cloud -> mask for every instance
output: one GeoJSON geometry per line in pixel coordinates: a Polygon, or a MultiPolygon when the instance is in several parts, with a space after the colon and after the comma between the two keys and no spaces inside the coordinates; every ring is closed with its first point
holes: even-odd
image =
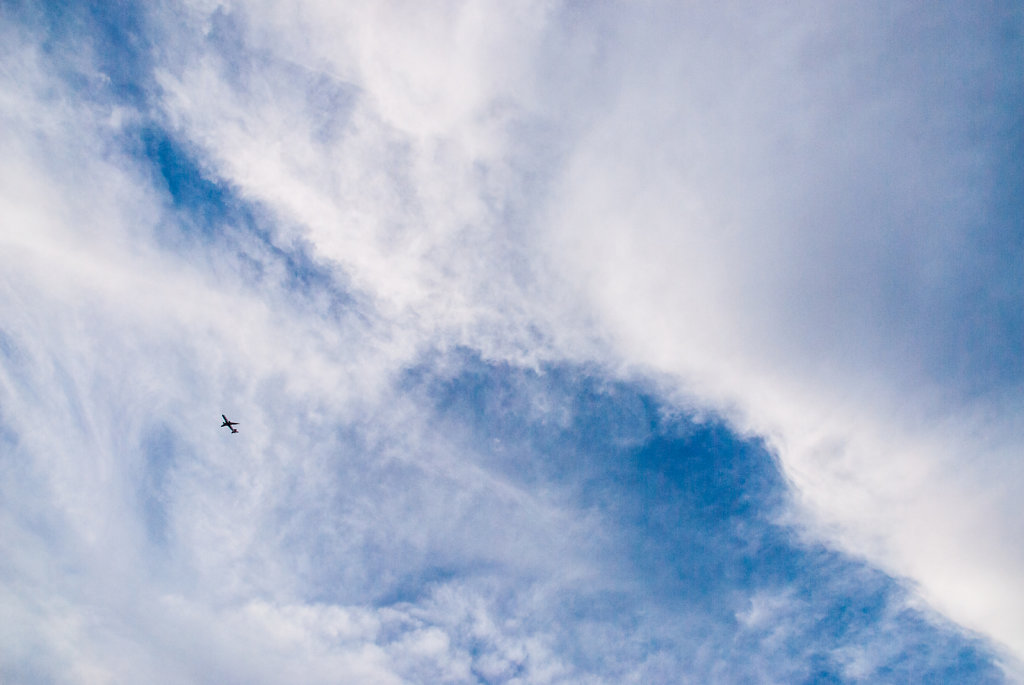
{"type": "Polygon", "coordinates": [[[3,25],[0,192],[3,288],[0,395],[4,549],[0,603],[26,630],[4,634],[0,673],[17,681],[140,681],[615,682],[923,676],[996,680],[990,648],[1012,676],[1024,650],[1024,630],[1014,609],[1024,559],[1009,541],[1019,539],[1020,277],[1015,130],[1019,96],[1007,56],[1019,47],[1019,17],[959,8],[688,8],[454,3],[430,10],[392,3],[365,11],[309,1],[297,5],[186,3],[123,16],[75,7],[43,14],[20,6],[3,25]],[[242,422],[241,434],[213,439],[221,411],[242,422]]]}
{"type": "MultiPolygon", "coordinates": [[[[774,25],[770,16],[739,25],[736,43],[766,48],[769,54],[755,62],[692,71],[732,55],[690,33],[654,63],[639,85],[630,84],[583,144],[567,173],[552,221],[555,254],[604,318],[624,358],[683,379],[692,394],[730,413],[740,429],[769,437],[821,535],[869,557],[891,572],[913,578],[932,602],[953,618],[997,637],[1019,654],[1022,631],[1005,607],[1019,595],[1014,578],[1022,560],[1004,544],[1019,534],[1020,521],[1005,483],[1021,481],[1015,460],[1021,370],[1012,352],[1021,331],[1019,300],[1020,259],[1011,224],[997,218],[1013,117],[997,105],[1008,75],[1000,66],[999,19],[935,15],[929,29],[941,34],[958,20],[973,27],[950,47],[927,39],[898,44],[892,33],[913,28],[920,17],[911,11],[891,17],[816,15],[814,26],[774,25]],[[995,255],[995,244],[1013,245],[1006,260],[995,255]]],[[[621,50],[624,55],[643,53],[641,38],[621,50]]]]}
{"type": "MultiPolygon", "coordinates": [[[[1014,15],[987,17],[971,10],[834,11],[690,12],[650,5],[617,28],[607,16],[572,24],[556,11],[516,26],[517,42],[463,40],[479,9],[465,4],[437,18],[433,49],[407,37],[412,14],[387,12],[342,22],[354,39],[340,42],[302,31],[304,49],[284,40],[280,57],[337,74],[355,93],[350,137],[324,148],[268,112],[278,104],[221,76],[210,57],[165,83],[169,109],[220,164],[220,172],[307,228],[317,251],[353,273],[357,284],[404,308],[407,320],[501,356],[524,353],[526,331],[541,330],[541,340],[566,339],[552,354],[587,360],[576,344],[606,339],[623,363],[673,377],[693,398],[732,416],[740,430],[770,436],[820,533],[913,579],[944,611],[977,629],[985,622],[1018,652],[1021,628],[1005,617],[1000,599],[1014,597],[1017,560],[1004,544],[1020,527],[1005,482],[1019,482],[1014,439],[1020,372],[1013,345],[1021,326],[1015,286],[1021,275],[1011,223],[1000,217],[1008,165],[1004,144],[1013,138],[1012,75],[1004,68],[1000,26],[1014,27],[1014,15]],[[563,119],[536,101],[561,82],[521,87],[535,48],[555,63],[560,55],[551,45],[563,29],[570,35],[569,56],[586,78],[606,83],[584,124],[575,113],[563,119]],[[548,138],[528,135],[531,125],[567,136],[553,186],[538,204],[519,195],[525,173],[515,161],[537,159],[548,138]],[[366,140],[396,145],[391,182],[365,178],[366,140]],[[999,588],[988,601],[937,588],[984,578],[999,588]],[[943,510],[960,512],[934,535],[919,535],[921,525],[943,510]],[[506,181],[496,205],[467,204],[464,198],[488,198],[493,174],[506,181]],[[231,110],[186,103],[178,92],[202,93],[231,110]],[[256,161],[232,146],[246,130],[245,150],[282,150],[256,161]],[[376,207],[390,189],[386,214],[357,211],[363,201],[376,207]],[[961,24],[971,27],[950,45],[939,38],[961,24]],[[509,314],[497,331],[488,317],[496,308],[509,314]],[[591,62],[579,66],[579,44],[591,45],[591,62]],[[412,60],[412,45],[427,51],[431,59],[412,60]],[[1001,580],[985,568],[1014,568],[1001,580]],[[964,459],[979,448],[985,442],[984,460],[964,459]],[[997,530],[986,543],[971,531],[997,530]],[[500,220],[510,210],[517,218],[511,229],[500,220]],[[524,282],[516,261],[529,263],[524,282]]],[[[259,46],[279,16],[262,8],[233,17],[259,46]]],[[[307,101],[313,86],[266,70],[261,76],[290,102],[307,101]]],[[[329,26],[334,11],[310,2],[297,15],[329,26]]]]}

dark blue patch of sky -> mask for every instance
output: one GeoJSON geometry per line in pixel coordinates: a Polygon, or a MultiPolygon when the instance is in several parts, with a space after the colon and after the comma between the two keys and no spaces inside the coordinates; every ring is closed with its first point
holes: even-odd
{"type": "MultiPolygon", "coordinates": [[[[404,381],[408,390],[421,393],[450,435],[463,435],[489,468],[521,486],[560,494],[571,507],[602,517],[611,536],[604,565],[623,581],[615,592],[581,590],[557,610],[567,625],[587,620],[631,623],[655,616],[667,626],[683,618],[702,625],[720,646],[744,642],[755,653],[763,633],[745,633],[739,618],[755,596],[780,596],[801,609],[786,616],[791,635],[775,647],[807,662],[810,683],[842,679],[835,649],[862,646],[887,655],[875,672],[877,677],[907,680],[1002,682],[991,652],[952,627],[929,621],[903,603],[907,590],[896,580],[836,551],[801,541],[796,532],[774,522],[787,499],[786,482],[773,455],[759,441],[740,438],[720,420],[695,421],[693,417],[671,411],[641,385],[607,379],[598,369],[564,365],[550,366],[538,372],[484,361],[470,352],[458,351],[458,363],[425,364],[409,371],[404,381]]],[[[650,635],[651,649],[670,637],[650,635]]]]}
{"type": "MultiPolygon", "coordinates": [[[[210,250],[212,264],[226,260],[258,286],[269,272],[286,279],[282,285],[299,298],[327,297],[331,316],[337,318],[352,307],[353,299],[341,269],[316,261],[308,244],[296,239],[283,246],[276,238],[267,210],[247,200],[202,163],[202,152],[168,128],[151,100],[160,92],[154,76],[155,59],[159,50],[170,49],[161,44],[161,29],[152,22],[147,5],[118,0],[108,2],[63,0],[41,3],[12,0],[3,4],[4,17],[34,35],[57,74],[82,100],[106,106],[118,105],[135,109],[142,124],[126,129],[111,143],[137,162],[156,188],[166,192],[172,216],[159,227],[157,236],[170,251],[210,250]],[[106,78],[96,78],[97,71],[106,78]]],[[[343,122],[354,96],[350,87],[294,67],[298,78],[310,80],[308,109],[322,120],[324,131],[343,122]]],[[[227,66],[243,52],[240,31],[225,12],[214,13],[211,38],[227,66]]],[[[238,65],[239,85],[260,75],[238,65]]]]}
{"type": "Polygon", "coordinates": [[[5,18],[13,19],[31,31],[41,34],[40,45],[59,71],[78,92],[90,99],[112,99],[123,104],[143,107],[154,84],[152,77],[152,44],[147,26],[145,5],[125,0],[95,0],[84,2],[69,0],[54,0],[42,3],[22,0],[11,0],[3,6],[5,18]],[[82,71],[82,67],[96,68],[109,80],[104,83],[96,82],[89,71],[82,71]],[[84,50],[92,61],[80,62],[84,50]]]}
{"type": "Polygon", "coordinates": [[[248,274],[255,285],[262,282],[268,271],[285,276],[282,284],[291,295],[300,298],[326,296],[336,317],[354,301],[341,270],[320,262],[312,256],[312,248],[301,240],[293,240],[289,246],[282,246],[274,237],[273,220],[266,209],[245,199],[229,184],[218,178],[201,164],[199,155],[172,133],[154,123],[122,138],[122,144],[128,153],[149,169],[152,183],[167,194],[172,218],[159,226],[158,237],[171,251],[206,250],[218,259],[237,264],[239,273],[248,274]]]}
{"type": "Polygon", "coordinates": [[[181,231],[193,231],[204,238],[211,238],[228,224],[243,225],[250,224],[252,219],[224,185],[208,179],[194,157],[186,148],[165,131],[154,125],[141,130],[139,136],[144,156],[152,165],[154,172],[154,181],[168,192],[173,207],[178,210],[180,220],[173,225],[181,231]]]}

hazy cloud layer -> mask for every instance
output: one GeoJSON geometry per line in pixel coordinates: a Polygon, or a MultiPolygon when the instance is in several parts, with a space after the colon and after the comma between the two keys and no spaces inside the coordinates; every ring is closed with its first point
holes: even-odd
{"type": "Polygon", "coordinates": [[[1019,677],[1024,651],[1024,516],[1020,515],[1024,264],[1021,237],[1022,16],[996,6],[789,3],[786,8],[534,3],[376,4],[371,10],[315,1],[42,7],[13,3],[0,14],[0,540],[1,678],[15,682],[480,682],[989,681],[1019,677]],[[239,435],[216,434],[221,412],[241,422],[239,435]]]}

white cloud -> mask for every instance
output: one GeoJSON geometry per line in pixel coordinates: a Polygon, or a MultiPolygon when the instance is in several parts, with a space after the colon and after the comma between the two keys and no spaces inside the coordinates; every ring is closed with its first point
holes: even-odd
{"type": "MultiPolygon", "coordinates": [[[[66,681],[194,681],[231,673],[269,682],[296,676],[293,654],[306,649],[306,683],[350,673],[352,682],[469,681],[474,676],[548,683],[582,678],[545,629],[502,621],[487,592],[476,587],[382,612],[359,607],[361,592],[402,589],[386,554],[403,553],[408,569],[488,560],[549,584],[601,578],[591,551],[602,543],[597,521],[565,510],[556,497],[524,491],[482,468],[455,436],[441,436],[394,381],[423,351],[466,345],[486,357],[529,365],[550,359],[600,364],[653,379],[677,402],[723,412],[738,430],[768,438],[795,490],[791,523],[911,581],[934,609],[1006,646],[1009,662],[1024,656],[1022,519],[1014,496],[1020,484],[1020,373],[990,390],[972,376],[995,378],[1006,340],[967,345],[1002,332],[998,315],[1020,323],[1004,289],[1021,271],[990,273],[986,240],[1003,237],[990,204],[998,140],[985,134],[999,113],[962,113],[957,97],[981,99],[970,80],[1003,68],[984,44],[994,29],[980,23],[954,45],[960,60],[942,58],[946,44],[927,35],[894,43],[917,18],[817,6],[813,11],[684,10],[655,3],[579,16],[552,4],[382,4],[369,11],[307,1],[301,4],[197,5],[175,12],[184,22],[162,29],[167,53],[157,65],[158,113],[211,173],[267,213],[272,245],[227,226],[231,241],[173,253],[154,238],[175,212],[115,142],[144,115],[69,90],[32,45],[6,41],[0,93],[0,216],[16,230],[0,231],[3,338],[19,358],[0,378],[3,423],[18,432],[13,452],[28,465],[4,467],[4,537],[24,551],[5,573],[4,607],[38,629],[5,641],[19,668],[60,668],[66,681]],[[239,252],[273,273],[275,248],[305,245],[352,288],[353,303],[338,314],[323,300],[296,306],[278,277],[252,278],[239,252]],[[139,474],[154,468],[152,450],[173,439],[175,455],[152,486],[164,505],[165,559],[140,516],[139,474]],[[92,610],[139,601],[131,621],[168,642],[161,654],[92,610]],[[213,445],[195,431],[226,408],[243,420],[244,433],[213,445]],[[308,603],[297,595],[310,586],[336,593],[335,603],[308,603]],[[924,71],[957,68],[950,91],[924,71]],[[68,575],[47,576],[44,558],[75,566],[68,575]],[[488,645],[483,656],[466,652],[473,639],[488,645]],[[963,319],[983,332],[957,335],[963,319]]],[[[767,597],[741,618],[754,627],[782,605],[767,597]]],[[[868,670],[869,655],[846,654],[850,677],[868,670]]],[[[640,678],[661,668],[654,656],[633,670],[640,678]]],[[[932,28],[945,37],[957,17],[939,17],[932,28]]]]}
{"type": "Polygon", "coordinates": [[[302,112],[275,121],[281,100],[300,103],[312,87],[271,72],[263,75],[275,97],[240,89],[206,58],[167,81],[167,105],[187,136],[203,143],[220,172],[303,227],[318,251],[352,273],[356,283],[404,312],[402,323],[501,355],[515,355],[531,325],[572,359],[593,358],[575,343],[606,338],[623,365],[676,378],[694,402],[724,411],[741,431],[768,436],[796,490],[805,527],[913,582],[946,615],[1024,654],[1024,607],[1013,608],[1024,560],[1009,542],[1019,537],[1021,522],[1010,484],[1023,482],[1011,454],[1019,451],[1019,381],[991,395],[973,385],[970,373],[998,374],[955,333],[962,316],[998,336],[996,316],[1012,303],[987,287],[985,240],[1004,235],[997,224],[984,225],[999,153],[998,110],[966,110],[986,92],[970,84],[981,77],[998,90],[1005,69],[992,38],[1013,16],[981,21],[949,47],[932,33],[899,38],[925,24],[942,37],[962,20],[954,11],[925,19],[909,4],[884,17],[869,10],[693,11],[646,5],[619,26],[612,17],[573,24],[554,9],[480,22],[477,5],[462,5],[428,17],[392,7],[354,18],[309,2],[290,19],[263,5],[239,15],[255,44],[355,89],[346,137],[323,147],[302,112]],[[525,171],[511,163],[550,141],[521,134],[532,127],[560,131],[565,162],[539,208],[517,194],[525,171]],[[600,81],[589,115],[560,114],[543,98],[570,84],[539,77],[557,60],[560,31],[567,33],[567,57],[582,73],[553,70],[559,78],[600,81]],[[503,201],[521,212],[512,228],[502,222],[503,201]],[[485,205],[495,173],[500,180],[496,204],[485,205]],[[930,72],[953,69],[952,87],[930,72]],[[180,93],[222,103],[213,109],[180,93]],[[517,280],[516,261],[526,261],[525,280],[517,280]],[[487,321],[499,308],[505,323],[487,321]]]}
{"type": "MultiPolygon", "coordinates": [[[[955,316],[996,335],[1005,335],[994,308],[1014,306],[981,289],[989,276],[974,269],[987,230],[976,226],[978,203],[990,194],[978,157],[997,163],[999,139],[962,148],[984,120],[951,125],[955,103],[900,74],[864,74],[868,87],[854,89],[846,112],[836,111],[832,93],[851,89],[844,73],[860,60],[882,60],[870,39],[811,64],[801,56],[818,36],[800,37],[792,53],[749,62],[747,75],[709,66],[714,102],[693,104],[684,66],[722,56],[720,48],[692,44],[687,33],[638,87],[630,87],[584,143],[566,176],[552,220],[554,254],[602,317],[622,356],[655,373],[669,373],[683,380],[692,395],[725,411],[740,429],[769,437],[816,534],[870,559],[892,573],[912,578],[932,603],[956,621],[995,637],[1019,657],[1024,651],[1019,577],[1024,558],[1010,541],[1019,538],[1022,522],[1012,494],[1024,475],[1011,454],[1019,452],[1020,376],[1009,376],[1004,387],[978,391],[949,368],[952,363],[993,375],[984,354],[948,334],[955,316]]],[[[898,69],[950,68],[927,42],[898,49],[898,69]]],[[[967,71],[1000,68],[982,44],[967,71]]],[[[785,42],[773,38],[754,43],[757,51],[785,42]]],[[[989,341],[990,349],[1013,345],[1005,339],[989,341]]],[[[984,28],[970,38],[989,40],[984,28]]],[[[860,30],[889,30],[872,23],[860,30]]]]}

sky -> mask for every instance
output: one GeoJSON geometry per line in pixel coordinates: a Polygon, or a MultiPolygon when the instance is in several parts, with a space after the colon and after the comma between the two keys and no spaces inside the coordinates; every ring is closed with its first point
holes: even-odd
{"type": "Polygon", "coordinates": [[[1024,297],[1024,12],[1011,2],[587,2],[568,0],[390,2],[162,0],[156,3],[0,0],[0,617],[0,681],[7,683],[751,683],[1024,682],[1024,297]],[[239,423],[237,435],[219,427],[222,414],[239,423]]]}

